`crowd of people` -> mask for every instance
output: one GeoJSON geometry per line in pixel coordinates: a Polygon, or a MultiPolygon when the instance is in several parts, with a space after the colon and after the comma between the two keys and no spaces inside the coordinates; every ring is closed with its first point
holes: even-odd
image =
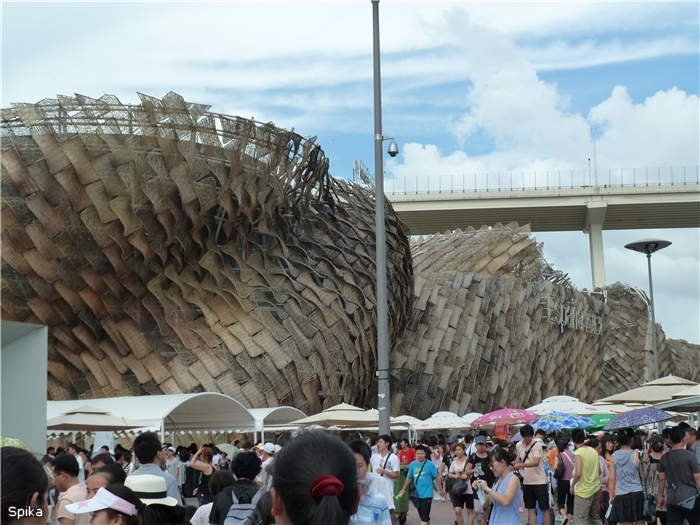
{"type": "Polygon", "coordinates": [[[396,443],[390,435],[346,442],[322,432],[304,432],[282,447],[269,443],[257,447],[237,442],[231,458],[213,446],[174,447],[162,443],[154,432],[144,432],[134,440],[132,450],[104,448],[94,456],[72,444],[65,451],[49,449],[41,464],[32,453],[16,447],[2,447],[2,524],[46,525],[50,507],[55,506],[54,518],[61,525],[95,524],[100,525],[268,525],[394,525],[400,521],[395,508],[402,497],[408,496],[422,525],[430,525],[433,502],[451,501],[456,525],[520,525],[525,515],[530,523],[590,525],[660,523],[664,525],[700,525],[700,446],[697,430],[683,424],[650,435],[628,428],[612,433],[591,435],[578,428],[566,433],[548,433],[525,424],[517,437],[496,440],[483,430],[477,435],[439,436],[422,439],[413,447],[406,438],[396,443]],[[184,469],[196,474],[191,493],[185,496],[184,469]],[[187,497],[196,497],[198,505],[186,505],[187,497]]]}

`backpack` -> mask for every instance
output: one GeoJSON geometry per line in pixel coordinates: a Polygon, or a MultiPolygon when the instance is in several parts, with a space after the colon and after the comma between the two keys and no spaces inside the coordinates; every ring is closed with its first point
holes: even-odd
{"type": "Polygon", "coordinates": [[[259,489],[254,496],[250,503],[240,503],[233,490],[231,492],[233,502],[225,518],[224,525],[257,525],[263,522],[262,518],[256,508],[259,501],[265,492],[263,489],[259,489]]]}

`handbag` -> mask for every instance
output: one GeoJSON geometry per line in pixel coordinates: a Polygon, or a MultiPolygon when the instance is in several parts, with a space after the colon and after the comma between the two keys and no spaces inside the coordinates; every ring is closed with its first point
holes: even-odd
{"type": "Polygon", "coordinates": [[[645,475],[644,477],[642,467],[643,459],[643,455],[640,451],[639,456],[639,460],[638,469],[643,491],[643,497],[642,520],[646,522],[656,523],[656,513],[657,507],[655,495],[648,494],[645,475]]]}
{"type": "MultiPolygon", "coordinates": [[[[466,485],[468,481],[459,479],[455,481],[450,490],[451,495],[458,495],[462,494],[467,487],[466,485]]],[[[465,464],[460,475],[461,476],[464,472],[469,461],[465,457],[465,464]]]]}
{"type": "MultiPolygon", "coordinates": [[[[417,489],[414,482],[414,485],[409,492],[409,499],[417,509],[420,507],[420,498],[417,489]]],[[[420,478],[420,474],[421,475],[426,463],[424,463],[419,472],[417,478],[420,478]]],[[[426,462],[428,461],[426,458],[426,462]]]]}
{"type": "Polygon", "coordinates": [[[558,480],[561,479],[565,472],[565,465],[564,465],[561,453],[558,453],[557,456],[559,461],[555,470],[553,474],[553,477],[558,480]]]}
{"type": "Polygon", "coordinates": [[[667,504],[683,508],[683,509],[690,510],[694,508],[696,502],[695,501],[698,496],[698,491],[697,487],[681,482],[670,484],[673,489],[672,497],[667,499],[667,504]]]}

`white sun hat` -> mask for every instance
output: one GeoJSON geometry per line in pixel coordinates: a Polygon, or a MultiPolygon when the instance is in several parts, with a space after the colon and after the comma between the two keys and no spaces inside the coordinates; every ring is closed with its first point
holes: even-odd
{"type": "Polygon", "coordinates": [[[168,506],[173,506],[178,505],[178,501],[174,498],[167,495],[167,488],[165,479],[155,475],[145,474],[143,475],[131,475],[127,477],[124,485],[132,490],[135,494],[145,505],[158,504],[168,506]]]}
{"type": "Polygon", "coordinates": [[[135,505],[111,493],[105,488],[100,488],[92,499],[78,502],[67,505],[65,509],[74,514],[83,514],[91,512],[95,512],[109,508],[123,513],[129,515],[136,515],[138,512],[135,505]]]}

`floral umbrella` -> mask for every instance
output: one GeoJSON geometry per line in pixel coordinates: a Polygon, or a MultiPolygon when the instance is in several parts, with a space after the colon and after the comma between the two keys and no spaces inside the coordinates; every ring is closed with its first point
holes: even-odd
{"type": "Polygon", "coordinates": [[[573,415],[569,413],[555,412],[551,412],[542,416],[532,424],[533,427],[545,430],[557,430],[564,429],[583,428],[595,424],[594,420],[588,417],[581,417],[573,415]]]}
{"type": "Polygon", "coordinates": [[[503,409],[488,413],[478,418],[471,423],[471,427],[478,427],[500,425],[511,425],[527,423],[531,422],[538,418],[537,414],[521,409],[505,408],[503,409]]]}
{"type": "Polygon", "coordinates": [[[623,413],[618,415],[609,423],[605,426],[605,430],[613,430],[622,428],[639,426],[673,419],[674,416],[662,410],[651,407],[647,408],[642,408],[623,413]]]}

